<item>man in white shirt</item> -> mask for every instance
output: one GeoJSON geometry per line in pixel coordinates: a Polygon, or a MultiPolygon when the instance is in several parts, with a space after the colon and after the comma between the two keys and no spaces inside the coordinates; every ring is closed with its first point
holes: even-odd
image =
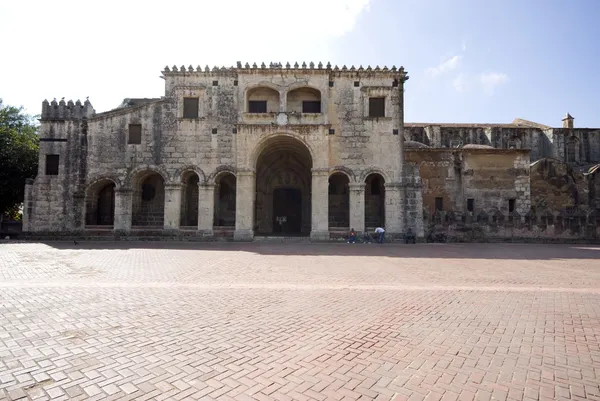
{"type": "Polygon", "coordinates": [[[377,227],[375,230],[375,232],[377,235],[377,243],[383,244],[382,243],[384,242],[385,230],[385,229],[381,227],[377,227]]]}

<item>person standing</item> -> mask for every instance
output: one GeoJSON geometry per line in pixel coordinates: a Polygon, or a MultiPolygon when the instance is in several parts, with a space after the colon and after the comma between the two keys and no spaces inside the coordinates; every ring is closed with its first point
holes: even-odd
{"type": "Polygon", "coordinates": [[[382,244],[384,241],[385,233],[385,229],[381,227],[377,227],[375,230],[375,232],[377,235],[377,243],[378,243],[382,244]]]}

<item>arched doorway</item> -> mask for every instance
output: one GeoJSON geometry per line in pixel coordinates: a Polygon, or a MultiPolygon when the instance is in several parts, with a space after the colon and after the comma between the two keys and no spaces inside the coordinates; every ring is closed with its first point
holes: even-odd
{"type": "Polygon", "coordinates": [[[110,178],[96,183],[89,188],[86,195],[86,226],[113,226],[114,222],[115,202],[115,184],[110,178]]]}
{"type": "Polygon", "coordinates": [[[335,173],[329,177],[328,195],[329,227],[332,228],[343,228],[348,229],[350,224],[349,205],[349,179],[347,175],[342,173],[335,173]]]}
{"type": "Polygon", "coordinates": [[[215,180],[215,191],[214,214],[214,226],[223,227],[235,227],[236,211],[236,177],[231,173],[222,173],[215,180]]]}
{"type": "Polygon", "coordinates": [[[198,184],[199,182],[199,177],[194,171],[188,171],[183,174],[182,179],[181,215],[180,227],[197,227],[198,223],[199,192],[198,184]]]}
{"type": "Polygon", "coordinates": [[[159,228],[163,229],[164,221],[165,189],[163,177],[157,173],[150,171],[140,174],[134,181],[134,189],[132,205],[132,226],[159,228]]]}
{"type": "Polygon", "coordinates": [[[283,135],[271,139],[265,145],[257,158],[256,173],[255,231],[260,235],[274,234],[279,235],[309,235],[311,228],[311,177],[312,159],[309,151],[303,143],[296,139],[283,135]]]}
{"type": "Polygon", "coordinates": [[[385,225],[385,185],[384,187],[385,180],[378,172],[368,175],[365,181],[366,186],[365,191],[365,229],[371,230],[379,226],[384,227],[385,225]]]}

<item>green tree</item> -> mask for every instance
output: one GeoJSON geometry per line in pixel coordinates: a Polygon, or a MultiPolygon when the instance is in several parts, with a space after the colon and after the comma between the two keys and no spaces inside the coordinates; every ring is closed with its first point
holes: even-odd
{"type": "Polygon", "coordinates": [[[4,104],[0,98],[0,214],[4,214],[10,218],[17,218],[19,209],[24,199],[24,190],[26,178],[33,178],[37,175],[38,167],[38,160],[39,138],[37,134],[36,118],[25,113],[22,107],[18,108],[4,104]]]}

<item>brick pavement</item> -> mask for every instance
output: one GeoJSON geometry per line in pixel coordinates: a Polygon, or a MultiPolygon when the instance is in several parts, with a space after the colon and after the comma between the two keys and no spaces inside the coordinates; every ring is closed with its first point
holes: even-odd
{"type": "Polygon", "coordinates": [[[134,399],[145,400],[214,399],[233,400],[501,400],[600,399],[600,246],[493,244],[465,245],[259,244],[116,243],[52,244],[0,244],[0,400],[134,399]]]}

